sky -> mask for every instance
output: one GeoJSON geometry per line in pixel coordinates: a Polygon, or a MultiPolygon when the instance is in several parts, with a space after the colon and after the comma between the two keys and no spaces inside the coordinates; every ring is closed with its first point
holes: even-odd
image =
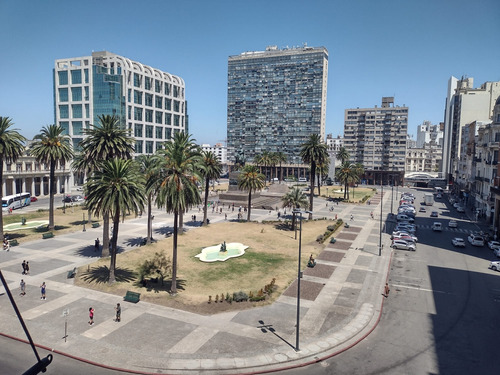
{"type": "Polygon", "coordinates": [[[343,135],[344,109],[380,106],[382,96],[395,96],[395,105],[409,106],[409,134],[416,135],[417,126],[427,120],[435,124],[442,121],[449,77],[474,77],[474,88],[487,81],[500,81],[500,1],[496,0],[267,0],[240,1],[236,0],[142,0],[90,0],[75,2],[60,0],[0,0],[1,29],[0,40],[0,116],[10,117],[21,134],[30,139],[44,126],[54,123],[52,68],[56,59],[91,55],[92,51],[106,50],[183,78],[186,85],[190,133],[199,144],[223,142],[227,135],[227,58],[248,51],[262,51],[268,46],[325,46],[329,52],[326,134],[343,135]]]}

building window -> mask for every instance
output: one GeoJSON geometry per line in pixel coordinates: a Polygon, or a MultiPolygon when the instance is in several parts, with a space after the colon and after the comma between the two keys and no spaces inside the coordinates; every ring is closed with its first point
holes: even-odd
{"type": "Polygon", "coordinates": [[[156,111],[155,115],[155,119],[157,124],[162,124],[163,122],[163,113],[159,111],[156,111]]]}
{"type": "Polygon", "coordinates": [[[137,104],[142,104],[142,92],[137,90],[134,90],[134,103],[137,104]]]}
{"type": "Polygon", "coordinates": [[[82,122],[80,121],[73,121],[72,124],[73,131],[73,135],[83,135],[83,129],[82,122]]]}
{"type": "Polygon", "coordinates": [[[59,71],[58,74],[59,85],[67,85],[68,83],[68,71],[59,71]]]}
{"type": "Polygon", "coordinates": [[[63,130],[62,134],[67,135],[69,135],[69,122],[65,121],[62,121],[58,123],[63,130]]]}
{"type": "Polygon", "coordinates": [[[85,104],[85,113],[86,117],[84,118],[88,118],[90,117],[89,110],[89,104],[85,104]]]}
{"type": "Polygon", "coordinates": [[[178,96],[179,98],[179,87],[175,85],[173,87],[173,96],[177,98],[178,96]]]}
{"type": "Polygon", "coordinates": [[[134,136],[137,137],[142,137],[143,135],[143,125],[141,124],[135,124],[134,129],[134,136]]]}
{"type": "Polygon", "coordinates": [[[85,93],[85,95],[84,100],[88,101],[89,99],[89,87],[87,86],[84,87],[85,93]]]}
{"type": "Polygon", "coordinates": [[[172,108],[172,100],[170,99],[165,99],[165,109],[170,111],[172,108]]]}
{"type": "Polygon", "coordinates": [[[135,144],[135,153],[140,154],[144,153],[143,152],[143,141],[141,140],[137,140],[135,144]]]}
{"type": "Polygon", "coordinates": [[[71,87],[72,97],[72,101],[81,101],[82,99],[82,88],[80,87],[73,87],[72,89],[71,87]]]}
{"type": "Polygon", "coordinates": [[[180,102],[176,100],[174,100],[174,111],[176,112],[180,112],[180,102]]]}
{"type": "Polygon", "coordinates": [[[145,93],[145,105],[148,106],[152,107],[153,105],[153,95],[148,93],[145,93]]]}
{"type": "Polygon", "coordinates": [[[162,145],[163,147],[163,143],[161,142],[157,142],[156,145],[156,150],[159,150],[163,148],[162,145]]]}
{"type": "Polygon", "coordinates": [[[153,110],[147,109],[145,111],[145,121],[148,122],[153,122],[153,110]]]}
{"type": "Polygon", "coordinates": [[[166,113],[165,116],[165,124],[168,125],[172,125],[172,115],[168,113],[166,113]]]}
{"type": "Polygon", "coordinates": [[[180,126],[180,116],[178,115],[174,115],[174,126],[180,126]]]}
{"type": "Polygon", "coordinates": [[[81,70],[72,70],[71,73],[71,80],[72,84],[81,84],[82,82],[82,77],[81,70]]]}
{"type": "Polygon", "coordinates": [[[165,83],[165,95],[169,95],[170,97],[171,93],[171,84],[167,83],[165,83]]]}
{"type": "Polygon", "coordinates": [[[82,105],[80,104],[73,104],[72,107],[72,117],[75,118],[82,118],[82,105]]]}
{"type": "Polygon", "coordinates": [[[134,120],[141,121],[142,121],[142,112],[143,114],[142,108],[140,108],[134,107],[134,120]]]}
{"type": "Polygon", "coordinates": [[[84,69],[84,79],[85,83],[87,83],[88,85],[89,81],[89,71],[88,69],[84,69]]]}
{"type": "Polygon", "coordinates": [[[158,80],[155,80],[155,92],[157,93],[161,93],[162,86],[162,82],[158,80]]]}
{"type": "Polygon", "coordinates": [[[141,76],[139,74],[135,73],[134,74],[134,87],[139,87],[137,88],[141,87],[141,76]]]}
{"type": "Polygon", "coordinates": [[[69,118],[69,106],[67,105],[59,105],[59,110],[60,118],[69,118]]]}
{"type": "Polygon", "coordinates": [[[154,142],[152,141],[146,141],[145,144],[145,148],[146,148],[145,152],[148,154],[152,154],[153,152],[153,146],[154,142]]]}
{"type": "Polygon", "coordinates": [[[165,131],[165,139],[170,140],[172,137],[172,129],[168,128],[166,128],[165,131]]]}
{"type": "Polygon", "coordinates": [[[145,137],[148,138],[153,138],[153,126],[151,125],[146,125],[145,130],[145,137]]]}
{"type": "Polygon", "coordinates": [[[156,97],[155,95],[155,107],[161,109],[163,106],[163,99],[162,97],[157,95],[156,97]]]}
{"type": "Polygon", "coordinates": [[[155,131],[156,133],[156,138],[158,139],[162,139],[163,135],[163,128],[161,127],[156,127],[155,131]]]}
{"type": "Polygon", "coordinates": [[[62,102],[67,102],[68,100],[68,89],[66,88],[59,88],[59,101],[62,102]]]}
{"type": "Polygon", "coordinates": [[[151,84],[152,78],[148,77],[144,77],[145,79],[145,89],[147,90],[151,90],[151,84]]]}
{"type": "Polygon", "coordinates": [[[131,120],[132,107],[130,106],[128,106],[128,119],[131,120]]]}

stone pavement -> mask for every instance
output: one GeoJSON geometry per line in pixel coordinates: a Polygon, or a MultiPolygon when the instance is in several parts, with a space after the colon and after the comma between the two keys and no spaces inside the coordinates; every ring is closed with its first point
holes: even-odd
{"type": "MultiPolygon", "coordinates": [[[[339,216],[349,223],[350,228],[343,228],[335,244],[328,243],[317,258],[317,265],[313,268],[305,268],[301,284],[300,325],[300,351],[295,351],[297,307],[297,280],[271,305],[243,311],[235,311],[205,316],[141,301],[136,304],[124,302],[122,297],[73,286],[73,279],[67,279],[67,271],[94,261],[94,238],[102,236],[102,228],[93,229],[22,244],[0,254],[0,267],[8,283],[35,343],[44,347],[91,362],[139,373],[195,374],[200,373],[237,374],[266,372],[313,363],[345,350],[361,340],[373,330],[379,319],[383,302],[382,292],[386,281],[391,257],[390,240],[387,234],[382,235],[383,251],[379,257],[379,234],[380,204],[383,204],[384,218],[390,208],[391,194],[384,194],[382,203],[380,193],[371,199],[371,205],[334,204],[319,198],[315,200],[314,218],[339,216]],[[118,302],[122,307],[122,322],[114,322],[114,308],[118,302]],[[29,259],[31,275],[21,276],[21,262],[29,259]],[[95,325],[87,325],[89,305],[95,309],[95,325]],[[40,300],[40,284],[45,281],[47,285],[47,301],[40,300]],[[19,282],[22,277],[26,283],[26,296],[19,296],[19,282]],[[64,332],[67,322],[67,338],[64,332]]],[[[26,339],[6,294],[0,296],[0,332],[9,336],[26,339]]],[[[146,232],[146,217],[128,220],[120,226],[120,245],[129,250],[146,232]]],[[[160,231],[173,224],[170,215],[155,210],[154,229],[160,231]]],[[[269,210],[252,210],[252,220],[269,220],[269,210]]],[[[225,220],[223,215],[208,212],[211,223],[225,220]]],[[[238,211],[228,213],[228,220],[236,219],[238,211]]],[[[202,215],[196,209],[187,214],[202,215]]]]}

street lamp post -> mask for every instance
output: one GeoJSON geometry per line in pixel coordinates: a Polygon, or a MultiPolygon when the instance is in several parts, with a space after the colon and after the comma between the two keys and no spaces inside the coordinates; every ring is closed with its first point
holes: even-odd
{"type": "Polygon", "coordinates": [[[299,344],[300,322],[300,281],[302,276],[301,267],[301,245],[302,223],[302,214],[305,213],[312,214],[312,211],[308,211],[294,210],[293,212],[300,215],[299,242],[298,264],[297,287],[297,306],[296,329],[296,342],[295,351],[299,351],[299,344]]]}
{"type": "Polygon", "coordinates": [[[380,211],[379,238],[379,256],[381,256],[382,242],[382,220],[383,212],[382,208],[383,204],[383,180],[381,176],[381,194],[380,207],[380,211]]]}

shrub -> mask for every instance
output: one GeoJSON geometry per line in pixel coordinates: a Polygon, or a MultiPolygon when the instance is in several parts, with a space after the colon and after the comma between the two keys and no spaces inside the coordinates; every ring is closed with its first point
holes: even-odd
{"type": "Polygon", "coordinates": [[[333,225],[329,225],[328,227],[327,225],[327,230],[331,232],[335,231],[335,226],[333,225]]]}
{"type": "Polygon", "coordinates": [[[316,240],[316,241],[320,243],[323,242],[324,239],[324,235],[319,235],[316,240]]]}
{"type": "Polygon", "coordinates": [[[233,294],[233,300],[236,302],[248,301],[248,296],[245,292],[241,291],[240,291],[233,294]]]}

